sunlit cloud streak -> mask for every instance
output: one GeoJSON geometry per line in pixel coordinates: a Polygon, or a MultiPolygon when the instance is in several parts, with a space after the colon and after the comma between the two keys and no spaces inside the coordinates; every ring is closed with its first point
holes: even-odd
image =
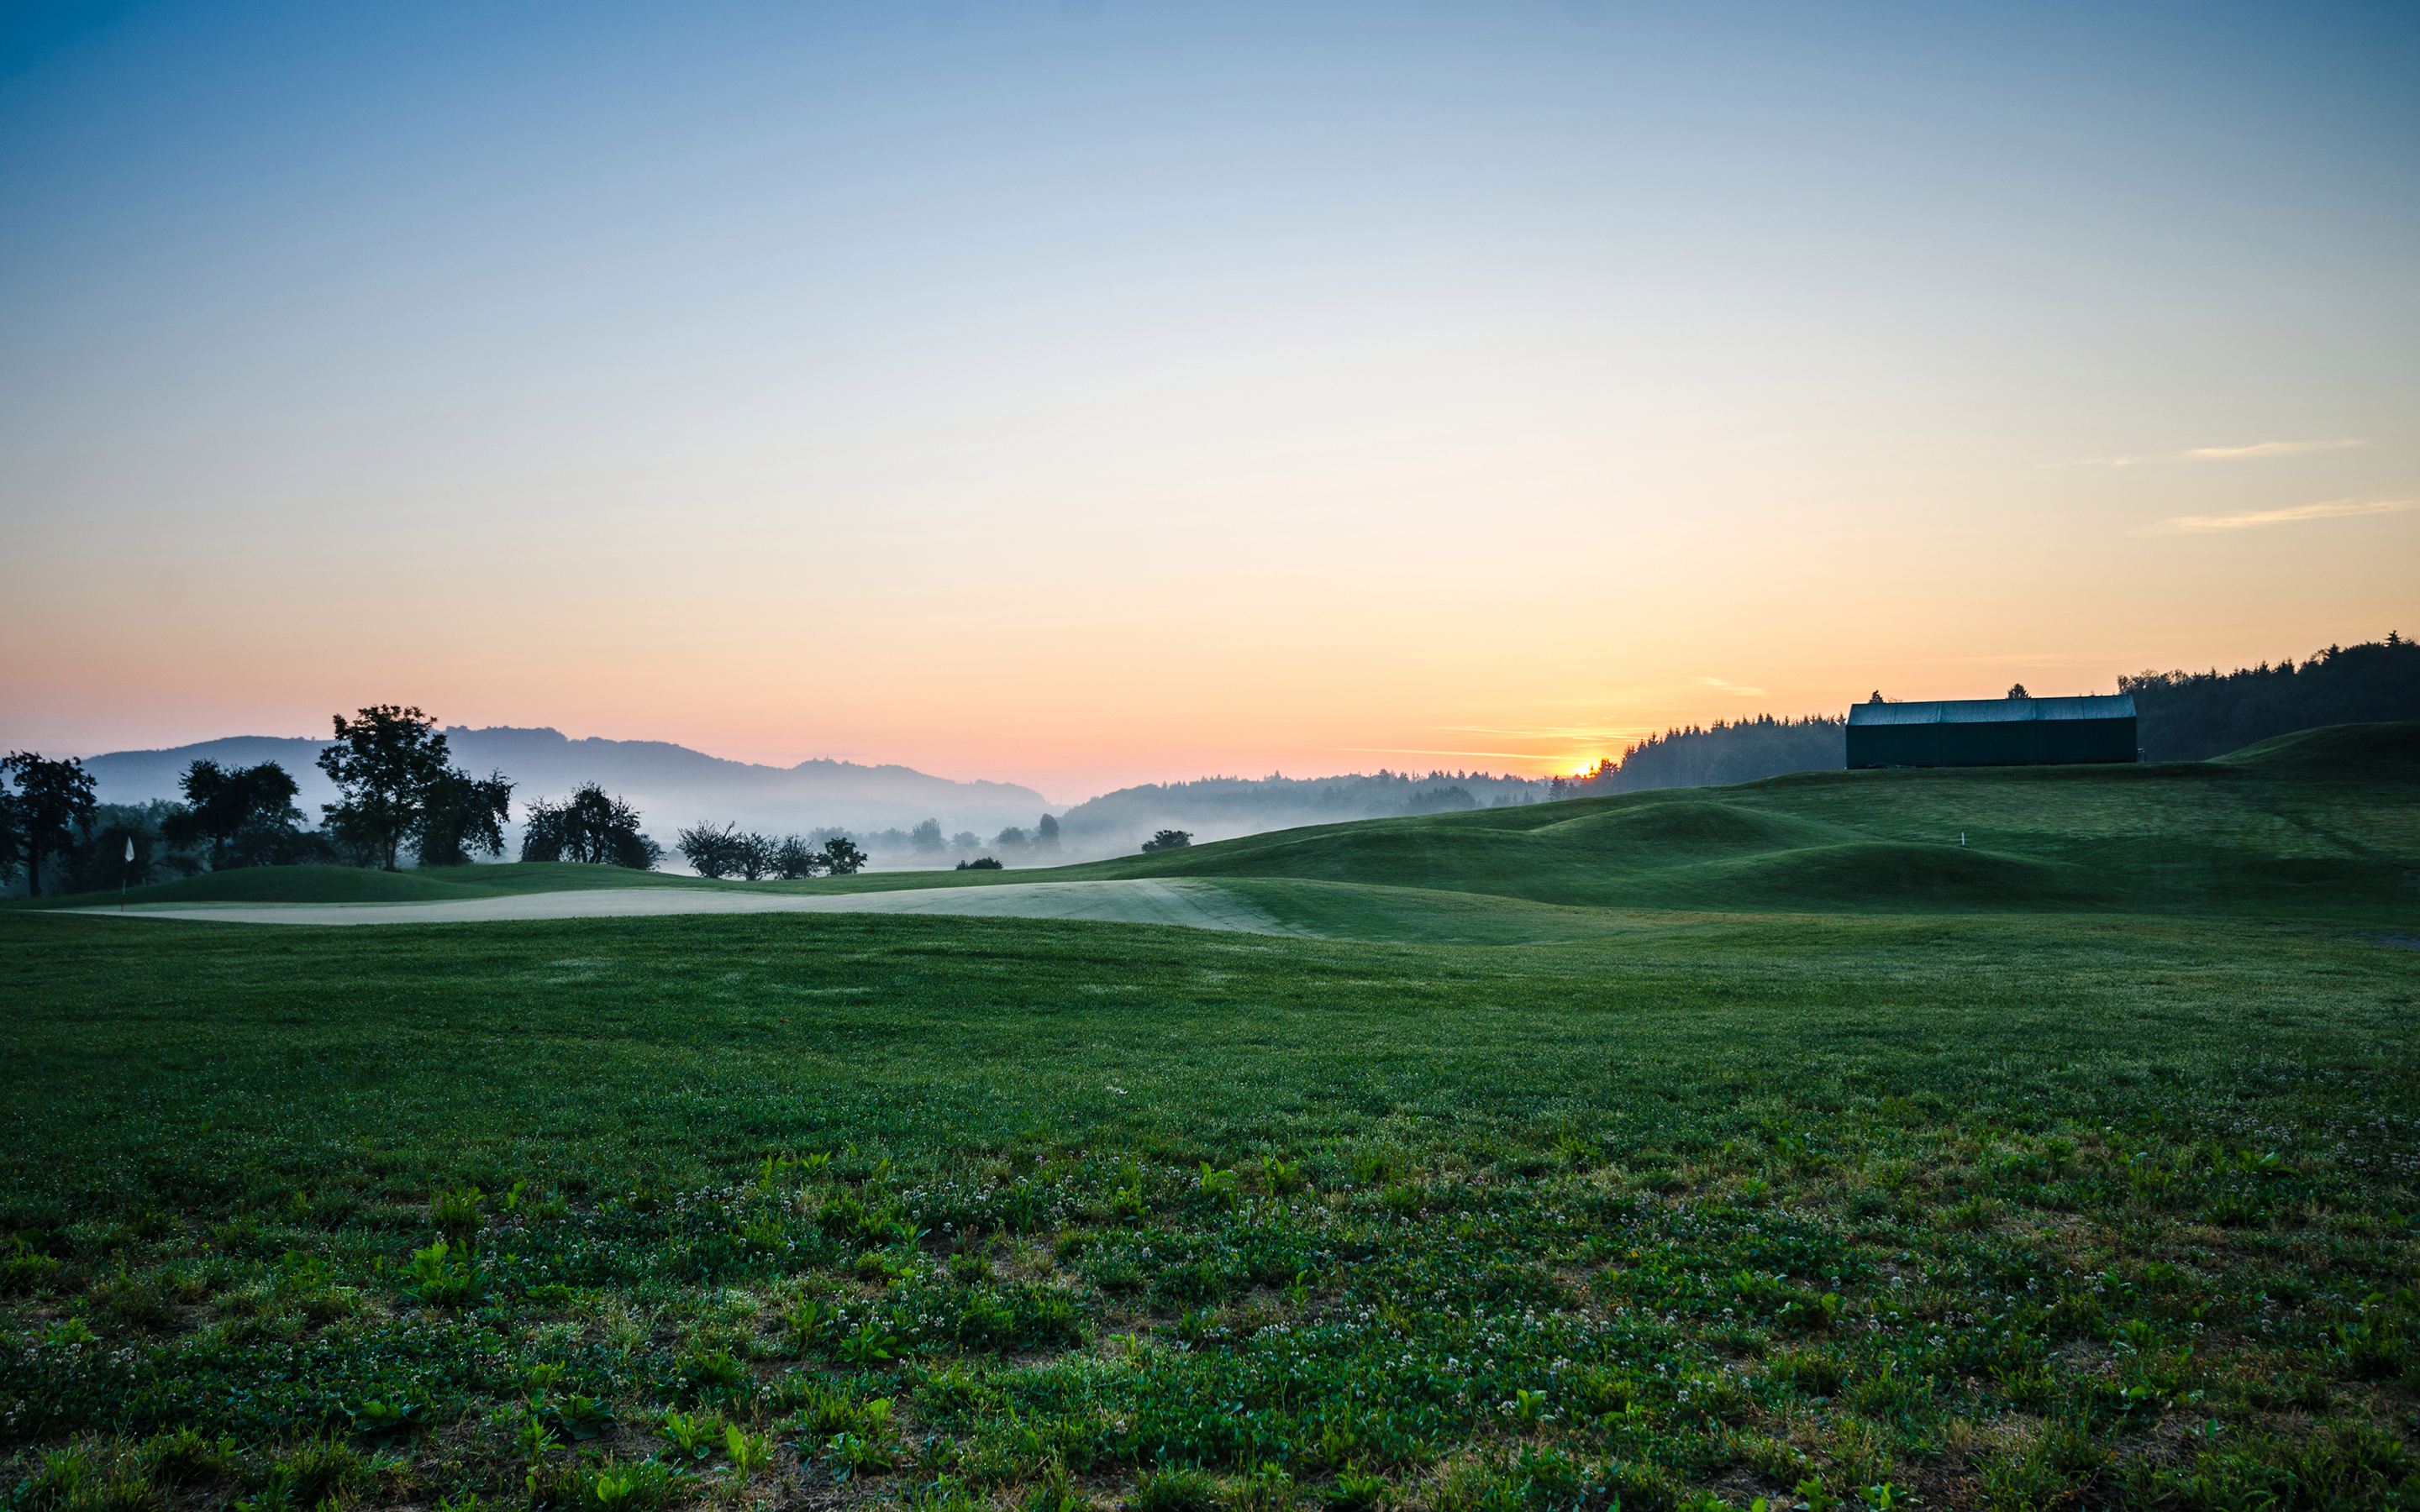
{"type": "Polygon", "coordinates": [[[2420,498],[2367,501],[2331,501],[2275,509],[2244,511],[2220,515],[2173,517],[2144,527],[2133,532],[2139,535],[2226,532],[2321,519],[2365,517],[2391,514],[2420,508],[2420,498]]]}
{"type": "Polygon", "coordinates": [[[1545,762],[1567,759],[1569,751],[1518,751],[1407,748],[1341,747],[1343,752],[1357,754],[1408,754],[1431,756],[1499,759],[1530,762],[1545,762]]]}
{"type": "Polygon", "coordinates": [[[1753,698],[1766,697],[1766,689],[1735,683],[1720,677],[1709,675],[1701,675],[1696,679],[1697,684],[1738,696],[1753,698]]]}
{"type": "Polygon", "coordinates": [[[2262,441],[2238,445],[2206,446],[2173,452],[2086,459],[2048,465],[2055,468],[2095,467],[2128,468],[2185,463],[2258,460],[2360,448],[2367,444],[2362,438],[2343,438],[2262,441]]]}

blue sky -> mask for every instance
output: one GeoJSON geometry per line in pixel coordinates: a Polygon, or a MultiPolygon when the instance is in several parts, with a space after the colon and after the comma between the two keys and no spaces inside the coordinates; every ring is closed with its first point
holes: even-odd
{"type": "Polygon", "coordinates": [[[1126,777],[1366,764],[1357,749],[1487,749],[1551,767],[1670,719],[1837,706],[1882,680],[1912,696],[1996,691],[2012,674],[2080,691],[2138,666],[2272,656],[2419,624],[2420,435],[2420,9],[2411,7],[15,7],[0,38],[0,520],[19,546],[0,571],[27,656],[0,677],[0,741],[88,748],[317,727],[335,705],[408,696],[451,717],[669,738],[764,760],[849,753],[1075,789],[1126,777]]]}

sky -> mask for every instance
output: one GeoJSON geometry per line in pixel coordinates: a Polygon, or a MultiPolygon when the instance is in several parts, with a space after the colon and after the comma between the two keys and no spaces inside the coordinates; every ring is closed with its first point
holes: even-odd
{"type": "Polygon", "coordinates": [[[823,755],[1029,783],[1063,802],[1134,780],[1404,767],[1568,772],[1671,723],[1840,710],[1858,698],[2107,691],[2124,671],[2250,664],[2420,625],[2420,9],[2395,6],[1129,5],[11,5],[0,17],[0,747],[85,753],[240,733],[322,734],[332,711],[394,700],[458,723],[550,726],[780,764],[823,755]]]}

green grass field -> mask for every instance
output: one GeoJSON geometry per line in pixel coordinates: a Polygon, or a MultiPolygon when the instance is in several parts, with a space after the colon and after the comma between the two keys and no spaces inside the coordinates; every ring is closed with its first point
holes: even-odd
{"type": "MultiPolygon", "coordinates": [[[[795,914],[318,930],[0,913],[0,1499],[26,1509],[535,1505],[621,1512],[714,1503],[1239,1512],[1793,1506],[2405,1506],[2420,1494],[2420,730],[2321,731],[2207,765],[2088,771],[1851,774],[1277,834],[1063,873],[1203,877],[1325,938],[1295,939],[1095,923],[795,914]]],[[[235,872],[153,891],[287,901],[631,882],[628,873],[495,866],[443,876],[235,872]]],[[[965,873],[805,886],[989,885],[965,873]]]]}

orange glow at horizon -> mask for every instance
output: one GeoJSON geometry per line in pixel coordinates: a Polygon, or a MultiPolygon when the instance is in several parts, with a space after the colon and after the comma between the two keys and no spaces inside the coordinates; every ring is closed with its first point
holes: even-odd
{"type": "Polygon", "coordinates": [[[136,7],[15,54],[1,99],[0,747],[85,753],[244,733],[325,734],[332,712],[396,700],[457,724],[544,726],[783,764],[820,756],[1026,783],[1059,804],[1133,782],[1410,767],[1571,774],[1667,727],[1842,711],[1878,687],[1902,699],[2110,690],[2122,672],[2247,665],[2420,626],[2420,242],[2411,69],[2372,24],[2275,16],[2195,32],[2047,8],[1929,18],[1778,11],[1750,28],[1683,8],[1655,21],[1600,8],[767,8],[720,16],[544,7],[281,8],[238,26],[184,7],[136,7]]]}

